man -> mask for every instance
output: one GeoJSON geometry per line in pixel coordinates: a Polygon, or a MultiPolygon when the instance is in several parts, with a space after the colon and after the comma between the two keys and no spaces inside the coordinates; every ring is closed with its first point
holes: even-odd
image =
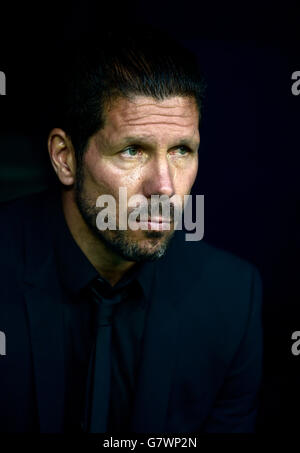
{"type": "MultiPolygon", "coordinates": [[[[0,426],[2,431],[62,432],[250,432],[254,431],[261,377],[262,336],[261,327],[261,287],[259,274],[253,266],[238,258],[199,241],[187,241],[181,229],[175,230],[175,203],[170,203],[170,217],[148,215],[145,228],[120,228],[120,216],[125,204],[121,203],[119,188],[126,189],[126,202],[135,195],[151,201],[153,194],[184,203],[184,196],[189,194],[197,175],[200,119],[203,87],[193,56],[164,36],[136,28],[125,33],[111,33],[83,42],[71,59],[71,65],[65,61],[69,74],[57,99],[59,115],[48,139],[49,156],[60,183],[60,191],[52,190],[6,204],[1,208],[1,271],[0,328],[6,339],[6,354],[0,357],[0,426]],[[99,228],[98,215],[106,208],[97,201],[103,195],[115,200],[116,228],[99,228]]],[[[125,203],[128,217],[134,209],[125,203]]],[[[142,224],[141,218],[136,218],[135,225],[142,224]]]]}

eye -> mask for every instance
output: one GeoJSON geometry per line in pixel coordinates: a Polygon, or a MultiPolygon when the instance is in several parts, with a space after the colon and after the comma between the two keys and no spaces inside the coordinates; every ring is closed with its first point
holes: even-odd
{"type": "Polygon", "coordinates": [[[179,150],[181,155],[184,155],[190,151],[186,148],[187,147],[182,146],[179,148],[179,150]]]}
{"type": "Polygon", "coordinates": [[[190,153],[191,153],[191,151],[188,147],[184,146],[179,146],[176,151],[179,155],[180,156],[184,156],[190,153]]]}
{"type": "Polygon", "coordinates": [[[134,157],[138,156],[140,150],[137,147],[131,146],[122,151],[121,154],[122,155],[125,157],[134,157]]]}

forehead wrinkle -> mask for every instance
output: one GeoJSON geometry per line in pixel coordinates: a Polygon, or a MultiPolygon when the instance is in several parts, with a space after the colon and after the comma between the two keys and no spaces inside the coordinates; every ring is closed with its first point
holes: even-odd
{"type": "MultiPolygon", "coordinates": [[[[150,132],[143,132],[137,131],[125,135],[121,134],[117,140],[119,146],[124,146],[131,143],[136,142],[140,144],[144,144],[148,146],[156,145],[160,141],[160,137],[150,132]]],[[[185,145],[199,147],[199,129],[194,127],[190,134],[183,134],[181,131],[174,136],[164,133],[163,135],[165,139],[168,139],[169,143],[173,142],[171,143],[178,145],[185,145]]]]}
{"type": "Polygon", "coordinates": [[[190,125],[194,124],[195,119],[192,119],[190,115],[181,116],[177,115],[156,115],[150,114],[152,115],[144,115],[140,117],[130,117],[121,119],[120,123],[131,125],[135,125],[158,124],[176,124],[181,125],[185,127],[189,127],[190,125]]]}
{"type": "Polygon", "coordinates": [[[125,99],[131,104],[135,104],[138,108],[139,106],[152,105],[164,108],[172,108],[181,107],[184,105],[196,105],[196,100],[193,96],[179,95],[175,95],[161,99],[157,99],[150,96],[138,95],[134,97],[125,99]],[[147,99],[147,101],[143,103],[143,99],[147,99]]]}
{"type": "Polygon", "coordinates": [[[158,114],[148,113],[150,114],[138,115],[131,114],[125,115],[120,114],[115,116],[115,121],[121,125],[129,125],[129,126],[153,124],[175,124],[186,127],[192,126],[196,120],[198,125],[198,117],[194,119],[192,114],[173,115],[169,114],[158,114]],[[180,123],[175,121],[171,121],[172,120],[177,119],[180,121],[184,121],[189,120],[189,122],[180,123]],[[162,122],[161,118],[166,119],[170,117],[170,121],[163,121],[162,122]],[[145,118],[150,120],[145,122],[145,118]]]}
{"type": "Polygon", "coordinates": [[[195,103],[186,102],[182,102],[178,105],[158,105],[155,101],[150,103],[148,102],[138,103],[132,102],[128,103],[120,102],[108,112],[106,119],[106,130],[103,131],[105,135],[121,136],[126,134],[128,136],[138,135],[139,136],[151,134],[151,128],[149,131],[139,130],[149,126],[164,127],[168,126],[171,133],[173,127],[181,131],[184,129],[193,129],[193,136],[198,128],[198,112],[195,103]],[[172,112],[165,112],[172,107],[172,112]],[[178,110],[175,113],[174,109],[178,110]]]}
{"type": "MultiPolygon", "coordinates": [[[[166,107],[154,105],[150,106],[148,103],[142,110],[145,110],[149,107],[151,108],[147,109],[152,111],[157,110],[153,113],[150,114],[153,115],[184,116],[188,116],[191,114],[190,112],[186,115],[184,114],[187,110],[196,111],[198,110],[189,106],[182,106],[166,107]],[[165,113],[166,110],[170,110],[171,108],[173,111],[169,113],[165,113]],[[173,113],[175,109],[179,111],[181,113],[173,113]]],[[[131,109],[132,113],[133,114],[137,114],[143,116],[138,110],[141,110],[141,106],[136,106],[135,110],[131,109]]],[[[126,110],[128,111],[129,109],[125,107],[125,108],[121,109],[126,112],[126,110]]],[[[146,113],[147,116],[150,113],[146,113]]]]}
{"type": "MultiPolygon", "coordinates": [[[[177,127],[181,129],[186,128],[191,128],[195,131],[198,127],[198,121],[191,121],[190,117],[188,122],[186,116],[184,121],[179,122],[173,120],[167,121],[163,121],[159,118],[155,121],[153,121],[153,115],[146,115],[140,119],[132,118],[128,119],[124,118],[121,115],[116,118],[112,119],[113,120],[109,122],[110,124],[109,130],[116,132],[120,132],[120,128],[121,129],[125,130],[129,128],[134,128],[151,126],[155,125],[156,126],[162,126],[177,127]],[[149,121],[145,121],[145,118],[149,118],[149,121]]],[[[140,131],[137,135],[144,135],[144,132],[140,131]]],[[[129,132],[128,136],[129,135],[135,135],[129,132]]]]}
{"type": "MultiPolygon", "coordinates": [[[[158,137],[150,133],[149,134],[145,134],[141,133],[142,134],[136,133],[138,134],[131,135],[127,135],[121,138],[122,141],[132,141],[136,140],[147,141],[156,140],[157,138],[158,137]]],[[[192,134],[190,135],[180,135],[178,138],[178,140],[184,141],[188,141],[196,134],[194,133],[198,131],[194,129],[192,134]]]]}
{"type": "Polygon", "coordinates": [[[183,104],[179,105],[162,105],[154,102],[152,103],[149,102],[145,103],[137,103],[133,102],[138,110],[139,107],[149,106],[153,106],[159,108],[165,109],[174,108],[180,108],[184,105],[183,104]]]}
{"type": "Polygon", "coordinates": [[[127,118],[131,119],[133,117],[143,118],[151,116],[157,116],[176,117],[181,118],[190,117],[197,113],[198,115],[198,111],[196,106],[187,105],[175,106],[171,108],[179,110],[177,113],[171,112],[170,113],[162,112],[161,109],[168,110],[172,107],[166,106],[159,106],[156,104],[150,104],[146,103],[142,109],[145,112],[141,112],[137,111],[143,106],[136,104],[134,110],[133,108],[125,105],[118,110],[114,112],[116,117],[127,118]],[[151,108],[146,110],[144,109],[146,108],[151,106],[151,108]],[[152,110],[156,109],[156,111],[152,110]]]}
{"type": "Polygon", "coordinates": [[[172,119],[176,118],[180,120],[188,118],[190,118],[194,115],[189,112],[187,113],[182,112],[181,114],[159,113],[155,113],[151,112],[143,114],[136,114],[136,112],[132,113],[126,112],[125,113],[117,114],[116,116],[116,120],[122,122],[140,121],[146,118],[158,118],[158,121],[160,121],[160,118],[168,118],[172,119]]]}
{"type": "Polygon", "coordinates": [[[159,121],[155,122],[137,123],[128,123],[125,125],[132,126],[139,126],[156,125],[169,125],[167,126],[173,125],[177,126],[181,128],[184,127],[184,128],[193,126],[191,125],[193,124],[179,124],[175,122],[168,122],[159,121]]]}
{"type": "MultiPolygon", "coordinates": [[[[158,113],[147,113],[143,115],[140,115],[139,113],[138,117],[142,118],[152,116],[157,116],[174,117],[188,117],[192,115],[190,114],[176,114],[158,113]]],[[[127,115],[130,116],[130,115],[131,114],[127,115]]],[[[136,115],[131,115],[134,116],[136,115]]]]}

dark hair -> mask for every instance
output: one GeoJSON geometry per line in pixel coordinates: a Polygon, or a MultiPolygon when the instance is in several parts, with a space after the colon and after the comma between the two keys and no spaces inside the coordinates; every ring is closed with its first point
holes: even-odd
{"type": "Polygon", "coordinates": [[[120,96],[147,95],[159,100],[175,95],[190,96],[195,98],[198,108],[200,118],[204,87],[195,56],[162,32],[149,27],[141,27],[135,26],[121,31],[105,31],[97,34],[87,35],[78,42],[73,42],[64,55],[68,57],[68,61],[64,60],[64,65],[67,69],[64,75],[63,83],[60,83],[61,94],[59,106],[60,110],[55,126],[64,129],[72,141],[75,151],[78,165],[80,165],[89,138],[105,125],[105,109],[112,100],[120,96]]]}

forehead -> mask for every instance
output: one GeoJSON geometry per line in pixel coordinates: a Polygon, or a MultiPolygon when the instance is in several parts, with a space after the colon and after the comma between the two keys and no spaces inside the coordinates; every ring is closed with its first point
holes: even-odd
{"type": "Polygon", "coordinates": [[[161,100],[146,96],[135,96],[131,98],[119,98],[113,101],[105,113],[105,123],[101,133],[108,139],[116,140],[126,135],[140,134],[152,136],[168,135],[169,134],[181,136],[183,135],[196,138],[198,131],[199,111],[195,99],[190,97],[177,96],[171,97],[161,100]]]}

